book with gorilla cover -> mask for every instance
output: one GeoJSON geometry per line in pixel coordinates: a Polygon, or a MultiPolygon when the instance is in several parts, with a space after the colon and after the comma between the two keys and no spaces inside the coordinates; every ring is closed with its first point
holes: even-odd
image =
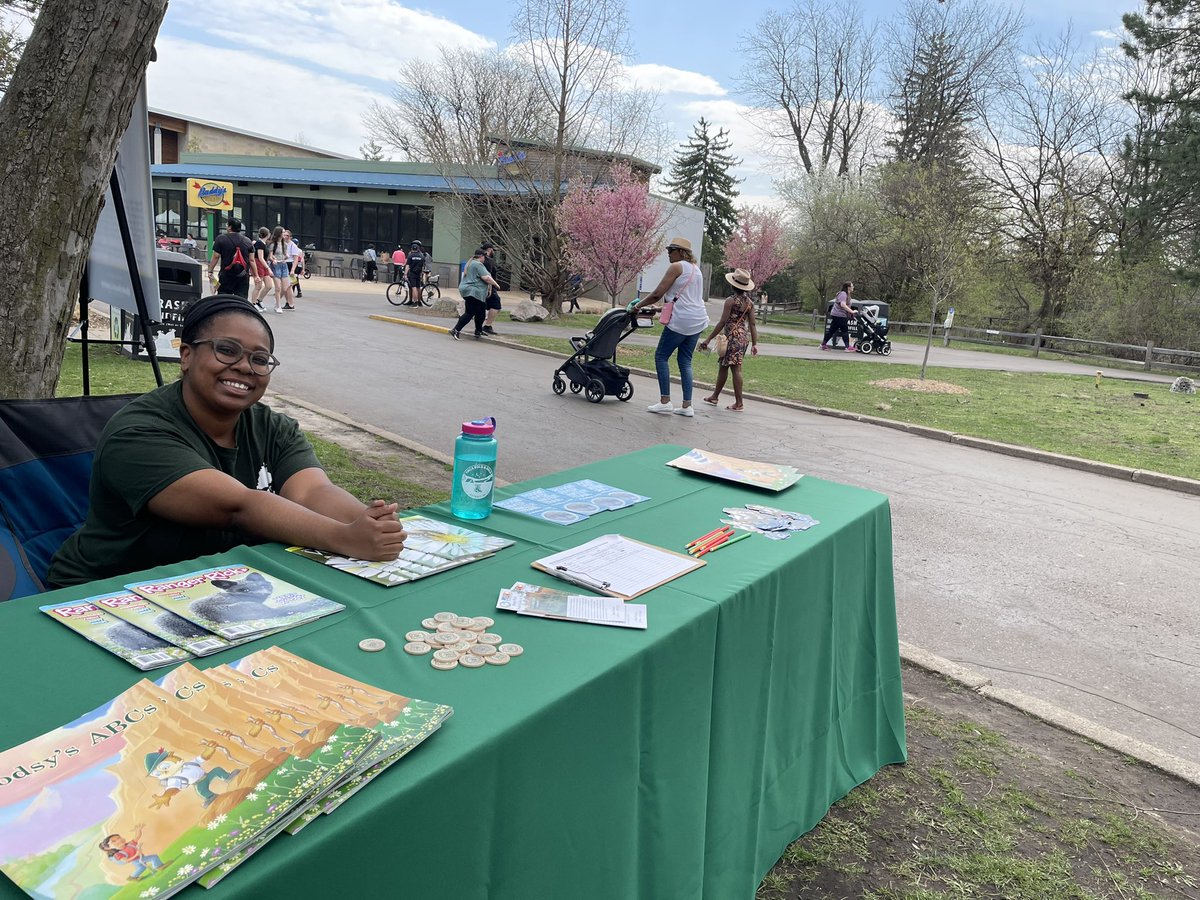
{"type": "Polygon", "coordinates": [[[227,639],[236,640],[257,636],[305,623],[344,609],[344,605],[299,588],[277,577],[245,565],[230,564],[195,572],[127,585],[128,589],[171,612],[227,639]]]}

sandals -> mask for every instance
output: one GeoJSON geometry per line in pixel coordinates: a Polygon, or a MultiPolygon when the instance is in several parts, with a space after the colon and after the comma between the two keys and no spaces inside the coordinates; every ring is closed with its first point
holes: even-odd
{"type": "Polygon", "coordinates": [[[743,411],[743,406],[739,404],[732,404],[725,407],[726,410],[735,411],[743,411]]]}
{"type": "Polygon", "coordinates": [[[718,405],[718,398],[712,397],[703,397],[703,401],[711,405],[716,406],[718,405]]]}

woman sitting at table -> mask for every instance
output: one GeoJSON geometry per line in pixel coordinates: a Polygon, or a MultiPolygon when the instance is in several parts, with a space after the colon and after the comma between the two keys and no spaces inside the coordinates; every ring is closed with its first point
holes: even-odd
{"type": "Polygon", "coordinates": [[[243,543],[279,541],[372,560],[395,560],[406,536],[395,515],[397,504],[377,500],[367,507],[330,481],[295,421],[259,403],[279,362],[273,354],[275,338],[265,318],[240,296],[216,295],[200,299],[187,310],[181,332],[180,379],[135,399],[114,416],[101,435],[93,463],[88,514],[82,527],[63,544],[52,561],[48,578],[54,587],[71,585],[222,552],[243,543]]]}

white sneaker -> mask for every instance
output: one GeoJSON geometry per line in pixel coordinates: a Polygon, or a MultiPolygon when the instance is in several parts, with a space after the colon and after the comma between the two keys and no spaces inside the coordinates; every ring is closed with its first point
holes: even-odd
{"type": "Polygon", "coordinates": [[[693,407],[690,406],[686,407],[681,407],[673,410],[673,414],[688,417],[694,417],[694,411],[693,407]]]}
{"type": "Polygon", "coordinates": [[[654,413],[672,413],[674,410],[673,404],[669,401],[665,403],[655,403],[648,406],[647,411],[654,413]]]}

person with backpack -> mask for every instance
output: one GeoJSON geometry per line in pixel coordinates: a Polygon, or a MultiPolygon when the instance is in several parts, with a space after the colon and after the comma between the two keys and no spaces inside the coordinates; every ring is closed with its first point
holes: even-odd
{"type": "Polygon", "coordinates": [[[242,224],[239,219],[231,217],[228,221],[226,233],[218,236],[214,242],[214,251],[208,267],[208,273],[211,281],[219,263],[220,269],[216,273],[220,292],[224,294],[234,294],[248,300],[251,272],[250,268],[254,255],[253,243],[242,232],[242,224]]]}
{"type": "Polygon", "coordinates": [[[254,252],[252,263],[252,274],[254,278],[255,287],[252,302],[257,309],[262,310],[262,301],[272,289],[272,273],[267,261],[267,247],[266,242],[270,235],[270,230],[265,227],[260,227],[257,232],[257,238],[252,241],[254,252]]]}
{"type": "Polygon", "coordinates": [[[373,282],[377,281],[377,261],[378,257],[375,248],[373,244],[369,244],[363,253],[363,273],[361,281],[366,282],[373,282]]]}

